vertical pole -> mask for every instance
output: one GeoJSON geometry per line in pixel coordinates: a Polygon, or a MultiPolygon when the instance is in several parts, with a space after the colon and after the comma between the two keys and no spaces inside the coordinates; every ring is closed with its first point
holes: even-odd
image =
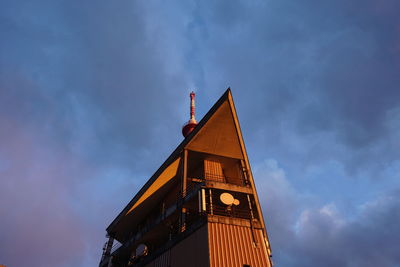
{"type": "Polygon", "coordinates": [[[213,215],[213,208],[212,195],[212,191],[213,190],[209,189],[209,194],[210,208],[210,214],[213,215]]]}
{"type": "Polygon", "coordinates": [[[198,211],[200,215],[202,212],[202,203],[201,190],[199,190],[198,193],[198,211]]]}
{"type": "Polygon", "coordinates": [[[105,243],[103,249],[103,253],[100,262],[100,266],[102,265],[103,261],[107,259],[110,263],[112,258],[111,256],[110,258],[113,243],[114,239],[113,237],[107,235],[108,238],[109,236],[109,240],[105,243]]]}
{"type": "Polygon", "coordinates": [[[201,202],[202,206],[202,212],[206,212],[206,200],[205,189],[203,189],[205,188],[201,189],[201,196],[202,204],[201,202]]]}
{"type": "Polygon", "coordinates": [[[185,197],[187,192],[186,193],[187,187],[187,157],[188,153],[187,149],[184,149],[183,154],[183,168],[182,185],[182,198],[184,198],[185,197]]]}
{"type": "Polygon", "coordinates": [[[196,121],[195,118],[195,93],[192,91],[190,94],[190,100],[191,98],[190,107],[190,121],[196,121]]]}
{"type": "Polygon", "coordinates": [[[254,218],[254,215],[251,202],[249,194],[247,194],[248,203],[250,211],[251,219],[252,222],[254,218]]]}
{"type": "Polygon", "coordinates": [[[106,246],[105,255],[108,256],[112,253],[111,252],[113,244],[114,238],[110,236],[106,246]]]}
{"type": "Polygon", "coordinates": [[[253,245],[256,247],[258,247],[258,246],[254,232],[254,224],[253,226],[254,215],[251,202],[249,194],[247,194],[247,197],[250,211],[251,217],[250,223],[251,227],[251,232],[253,241],[253,245]]]}
{"type": "Polygon", "coordinates": [[[183,232],[186,230],[186,208],[182,208],[181,213],[181,227],[180,231],[183,232]]]}
{"type": "Polygon", "coordinates": [[[242,173],[244,180],[244,185],[248,186],[249,184],[249,182],[247,174],[247,170],[245,166],[245,164],[243,160],[240,160],[241,165],[242,173]]]}
{"type": "MultiPolygon", "coordinates": [[[[187,191],[187,157],[188,153],[187,149],[184,149],[183,152],[183,166],[182,185],[181,190],[182,194],[181,196],[182,200],[181,204],[184,205],[184,198],[186,197],[187,191]]],[[[181,210],[180,224],[180,230],[181,232],[185,231],[186,225],[186,210],[182,205],[181,210]]]]}

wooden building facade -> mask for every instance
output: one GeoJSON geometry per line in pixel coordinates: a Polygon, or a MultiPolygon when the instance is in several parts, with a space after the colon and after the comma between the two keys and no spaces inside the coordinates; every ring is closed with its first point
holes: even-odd
{"type": "Polygon", "coordinates": [[[268,267],[272,266],[270,246],[255,186],[230,89],[228,89],[193,130],[188,135],[110,225],[107,229],[108,241],[105,245],[99,267],[122,266],[169,267],[182,267],[186,266],[209,267],[268,267]]]}

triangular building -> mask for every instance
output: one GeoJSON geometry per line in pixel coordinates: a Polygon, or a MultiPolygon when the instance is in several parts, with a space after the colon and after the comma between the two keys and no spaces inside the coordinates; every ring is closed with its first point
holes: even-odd
{"type": "Polygon", "coordinates": [[[183,130],[186,137],[129,203],[107,228],[108,241],[104,247],[100,267],[121,266],[166,267],[272,267],[270,246],[255,186],[230,89],[228,89],[198,124],[194,118],[194,93],[192,96],[191,120],[183,130]]]}

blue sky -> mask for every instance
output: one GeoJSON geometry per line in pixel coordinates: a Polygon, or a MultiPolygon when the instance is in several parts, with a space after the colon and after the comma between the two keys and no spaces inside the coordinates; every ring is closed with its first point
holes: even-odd
{"type": "Polygon", "coordinates": [[[106,227],[181,141],[181,126],[188,118],[188,92],[196,90],[197,119],[201,118],[227,88],[231,87],[271,241],[274,262],[278,266],[400,266],[400,178],[400,31],[399,2],[394,0],[324,1],[308,0],[228,1],[63,1],[21,1],[0,1],[0,263],[9,266],[96,266],[100,258],[106,227]]]}

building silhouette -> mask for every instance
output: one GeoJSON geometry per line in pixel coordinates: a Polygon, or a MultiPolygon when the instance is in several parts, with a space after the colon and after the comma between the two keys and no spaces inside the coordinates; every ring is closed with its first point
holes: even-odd
{"type": "Polygon", "coordinates": [[[194,93],[191,94],[191,116],[189,121],[182,129],[185,138],[108,227],[106,231],[109,238],[104,247],[99,267],[113,266],[180,267],[192,266],[197,267],[249,267],[267,267],[272,266],[270,247],[261,209],[258,198],[230,89],[228,89],[198,124],[194,117],[194,93]]]}

